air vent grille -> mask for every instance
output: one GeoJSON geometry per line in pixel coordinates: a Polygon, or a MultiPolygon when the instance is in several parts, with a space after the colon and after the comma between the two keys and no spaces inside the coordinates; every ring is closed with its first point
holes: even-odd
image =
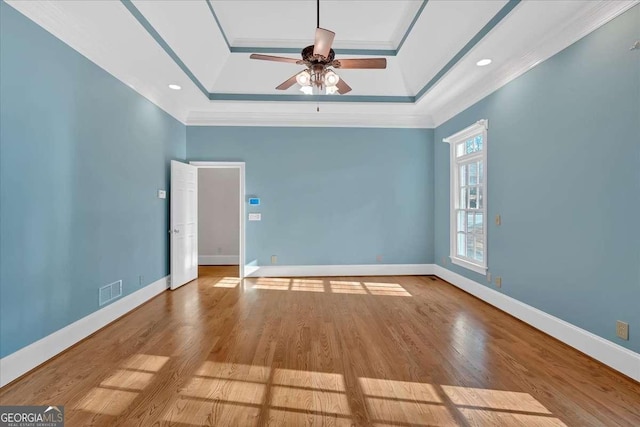
{"type": "Polygon", "coordinates": [[[122,280],[117,281],[99,288],[99,306],[102,306],[118,298],[122,295],[122,280]]]}

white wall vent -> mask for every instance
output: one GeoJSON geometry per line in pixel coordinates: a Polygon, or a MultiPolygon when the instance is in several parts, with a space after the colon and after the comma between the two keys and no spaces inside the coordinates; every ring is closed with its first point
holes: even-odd
{"type": "Polygon", "coordinates": [[[99,306],[102,306],[119,297],[122,295],[122,280],[117,281],[99,288],[99,306]]]}

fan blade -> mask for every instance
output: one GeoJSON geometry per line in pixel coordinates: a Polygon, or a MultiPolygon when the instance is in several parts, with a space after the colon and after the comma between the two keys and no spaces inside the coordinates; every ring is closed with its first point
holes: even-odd
{"type": "Polygon", "coordinates": [[[335,68],[348,69],[385,69],[387,62],[386,58],[363,58],[361,59],[342,59],[333,61],[332,64],[335,68]]]}
{"type": "Polygon", "coordinates": [[[292,86],[297,82],[296,78],[299,73],[297,73],[276,87],[277,90],[284,90],[288,89],[292,86]]]}
{"type": "Polygon", "coordinates": [[[320,55],[326,58],[328,58],[333,41],[335,36],[334,32],[321,28],[317,28],[315,35],[314,48],[313,55],[320,55]]]}
{"type": "Polygon", "coordinates": [[[259,54],[251,54],[250,57],[252,59],[263,60],[279,62],[296,63],[298,63],[300,60],[292,58],[283,57],[267,55],[259,54]]]}
{"type": "Polygon", "coordinates": [[[344,94],[350,92],[352,89],[341,77],[337,84],[338,92],[340,94],[344,94]]]}

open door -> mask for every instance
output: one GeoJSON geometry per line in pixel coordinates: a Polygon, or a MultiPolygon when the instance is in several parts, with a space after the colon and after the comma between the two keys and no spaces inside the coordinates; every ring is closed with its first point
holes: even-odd
{"type": "Polygon", "coordinates": [[[171,289],[175,289],[197,278],[198,274],[198,242],[197,238],[198,226],[197,186],[198,180],[197,167],[176,161],[171,161],[170,232],[171,240],[170,244],[171,250],[170,260],[171,276],[171,289]]]}

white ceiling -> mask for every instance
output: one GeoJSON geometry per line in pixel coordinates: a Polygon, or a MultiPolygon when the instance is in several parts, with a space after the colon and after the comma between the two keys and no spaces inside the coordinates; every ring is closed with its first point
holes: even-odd
{"type": "MultiPolygon", "coordinates": [[[[300,49],[307,45],[313,44],[313,38],[316,25],[316,0],[247,1],[218,1],[210,1],[231,46],[244,46],[287,47],[300,49]]],[[[395,49],[421,5],[421,1],[409,0],[383,0],[367,1],[321,0],[320,25],[324,28],[330,29],[338,34],[334,48],[395,49]]]]}
{"type": "Polygon", "coordinates": [[[388,62],[387,70],[338,70],[354,90],[335,102],[308,102],[301,96],[282,98],[282,95],[301,95],[296,86],[284,92],[273,89],[302,68],[298,65],[250,60],[251,51],[298,58],[296,51],[312,43],[316,17],[314,1],[230,0],[158,0],[29,1],[9,0],[9,4],[178,119],[186,124],[327,126],[430,127],[439,124],[636,4],[639,0],[617,1],[572,0],[511,2],[507,0],[438,1],[398,0],[321,0],[321,26],[336,32],[335,47],[338,59],[385,54],[388,62]],[[475,64],[481,57],[494,59],[490,66],[479,68],[475,64]],[[183,89],[176,92],[167,88],[170,83],[180,84],[183,89]],[[352,50],[343,54],[339,49],[352,50]]]}

